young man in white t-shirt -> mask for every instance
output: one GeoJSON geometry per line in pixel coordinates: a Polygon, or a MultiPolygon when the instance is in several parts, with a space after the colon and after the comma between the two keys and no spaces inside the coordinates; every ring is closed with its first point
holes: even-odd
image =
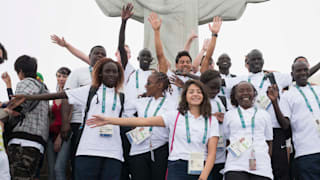
{"type": "Polygon", "coordinates": [[[304,62],[297,62],[292,65],[292,76],[296,82],[296,86],[291,86],[291,88],[281,96],[280,105],[278,103],[278,94],[276,85],[269,87],[268,93],[274,107],[279,123],[283,129],[288,130],[291,126],[292,134],[292,138],[295,149],[295,162],[298,172],[299,178],[303,180],[320,179],[320,144],[317,142],[320,142],[320,102],[319,98],[320,94],[320,88],[317,86],[312,86],[307,82],[309,73],[308,65],[304,62]]]}

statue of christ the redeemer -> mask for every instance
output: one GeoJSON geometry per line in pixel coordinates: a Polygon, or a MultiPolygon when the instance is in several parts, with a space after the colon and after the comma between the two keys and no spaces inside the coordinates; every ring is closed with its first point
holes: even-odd
{"type": "MultiPolygon", "coordinates": [[[[268,1],[269,0],[95,0],[106,16],[114,17],[121,16],[121,10],[124,5],[128,3],[132,3],[134,7],[134,14],[132,18],[144,24],[144,46],[152,51],[155,56],[154,38],[154,34],[151,26],[148,22],[148,17],[151,12],[155,12],[162,18],[161,37],[163,44],[164,52],[167,58],[174,67],[176,53],[182,50],[192,30],[194,30],[198,35],[198,26],[212,21],[213,16],[219,16],[224,20],[237,20],[243,13],[248,3],[256,3],[268,1]]],[[[195,41],[193,45],[190,49],[190,54],[194,57],[198,54],[198,41],[195,41]]]]}

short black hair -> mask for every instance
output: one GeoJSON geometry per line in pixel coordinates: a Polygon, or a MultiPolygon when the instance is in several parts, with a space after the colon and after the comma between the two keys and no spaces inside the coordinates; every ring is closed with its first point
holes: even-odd
{"type": "Polygon", "coordinates": [[[220,73],[218,71],[214,70],[209,70],[205,71],[205,72],[201,74],[200,79],[201,82],[205,84],[209,82],[210,80],[218,78],[221,78],[220,73]]]}
{"type": "Polygon", "coordinates": [[[57,72],[58,73],[65,75],[67,75],[68,76],[71,72],[72,71],[68,68],[66,67],[62,67],[58,69],[57,72]]]}
{"type": "Polygon", "coordinates": [[[97,46],[92,47],[89,54],[93,54],[92,53],[95,48],[101,48],[105,50],[106,51],[104,47],[100,45],[95,45],[97,46]]]}
{"type": "Polygon", "coordinates": [[[298,59],[303,58],[304,60],[305,58],[307,62],[308,62],[307,58],[303,56],[299,56],[295,58],[293,63],[296,63],[298,59]]]}
{"type": "MultiPolygon", "coordinates": [[[[234,86],[232,87],[230,95],[231,104],[235,106],[236,107],[240,106],[239,105],[239,104],[236,99],[235,97],[236,93],[236,88],[237,88],[239,84],[246,82],[248,81],[242,81],[240,82],[234,86]]],[[[250,83],[249,83],[253,89],[254,93],[254,97],[256,97],[258,93],[257,92],[257,91],[254,86],[250,83]]]]}
{"type": "Polygon", "coordinates": [[[16,61],[15,60],[14,68],[17,73],[21,72],[19,71],[23,72],[24,76],[24,77],[28,77],[35,78],[36,80],[37,74],[37,62],[36,58],[28,56],[29,55],[23,55],[19,57],[18,57],[16,61]]]}
{"type": "Polygon", "coordinates": [[[192,63],[192,59],[189,53],[190,52],[183,50],[185,51],[182,51],[178,52],[175,60],[177,65],[179,61],[179,59],[183,56],[188,56],[190,59],[192,63]]]}
{"type": "Polygon", "coordinates": [[[0,48],[2,52],[2,58],[0,58],[0,64],[1,64],[5,61],[3,60],[7,60],[8,56],[7,58],[7,52],[4,46],[0,43],[0,48]]]}

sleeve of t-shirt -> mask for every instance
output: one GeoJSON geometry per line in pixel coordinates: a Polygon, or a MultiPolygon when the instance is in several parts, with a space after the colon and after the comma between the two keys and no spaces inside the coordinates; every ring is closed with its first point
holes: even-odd
{"type": "Polygon", "coordinates": [[[123,111],[122,117],[133,117],[135,112],[137,112],[137,104],[139,104],[140,99],[132,100],[134,99],[127,99],[126,101],[125,99],[124,109],[124,113],[123,111]]]}
{"type": "MultiPolygon", "coordinates": [[[[220,135],[219,131],[219,127],[218,120],[213,116],[211,116],[211,122],[210,131],[209,138],[212,137],[219,137],[220,135]]],[[[209,121],[210,123],[210,120],[209,121]]]]}
{"type": "Polygon", "coordinates": [[[273,72],[275,76],[275,79],[277,84],[280,88],[284,88],[290,86],[292,83],[292,78],[291,74],[285,73],[273,72]]]}
{"type": "MultiPolygon", "coordinates": [[[[161,115],[163,119],[165,126],[166,127],[170,129],[170,127],[173,127],[175,123],[178,113],[178,111],[176,110],[174,111],[170,111],[167,113],[165,113],[161,115]]],[[[181,117],[181,114],[180,115],[181,117]]]]}
{"type": "Polygon", "coordinates": [[[225,138],[225,139],[229,139],[230,137],[230,132],[229,123],[231,116],[231,111],[227,111],[229,112],[225,113],[223,124],[223,134],[225,138]]]}
{"type": "Polygon", "coordinates": [[[268,112],[264,112],[263,115],[264,113],[265,124],[266,122],[265,131],[265,137],[267,141],[269,141],[273,140],[273,132],[272,121],[271,117],[268,112]]]}
{"type": "Polygon", "coordinates": [[[65,91],[68,98],[69,105],[70,104],[78,105],[85,108],[87,101],[88,98],[89,92],[91,86],[90,85],[86,85],[88,86],[85,86],[73,89],[67,90],[65,91]]]}
{"type": "Polygon", "coordinates": [[[284,117],[292,118],[291,117],[291,113],[292,115],[289,102],[290,96],[289,97],[289,92],[285,92],[281,98],[279,103],[280,109],[284,117]]]}
{"type": "Polygon", "coordinates": [[[64,86],[64,88],[65,90],[72,89],[79,87],[78,80],[77,81],[78,76],[77,74],[77,70],[73,71],[72,71],[68,77],[64,86]]]}

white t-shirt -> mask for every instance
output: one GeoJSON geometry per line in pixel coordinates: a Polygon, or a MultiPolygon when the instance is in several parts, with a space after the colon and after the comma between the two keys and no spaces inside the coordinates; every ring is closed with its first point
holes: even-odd
{"type": "MultiPolygon", "coordinates": [[[[253,73],[249,73],[249,75],[244,75],[233,78],[231,78],[225,79],[226,87],[226,88],[231,90],[231,88],[237,84],[242,81],[250,81],[254,86],[258,93],[258,95],[263,95],[267,96],[266,94],[268,88],[271,84],[269,79],[265,79],[263,82],[263,78],[265,74],[262,72],[254,74],[253,73]],[[260,88],[261,83],[262,84],[262,88],[260,88]]],[[[292,81],[292,78],[290,74],[285,74],[277,72],[273,72],[275,79],[276,82],[279,89],[280,95],[280,99],[282,95],[281,90],[286,87],[291,85],[292,81]]],[[[271,116],[271,117],[273,128],[281,128],[276,118],[276,116],[272,105],[270,105],[267,109],[267,110],[271,116]]]]}
{"type": "Polygon", "coordinates": [[[134,67],[128,62],[126,66],[126,69],[124,71],[124,84],[125,86],[128,82],[133,73],[136,71],[134,67]]]}
{"type": "MultiPolygon", "coordinates": [[[[123,161],[123,153],[120,135],[120,127],[116,125],[113,125],[113,133],[111,137],[100,136],[100,127],[92,128],[88,126],[84,126],[83,134],[82,134],[76,154],[76,156],[84,155],[91,156],[95,156],[113,158],[118,160],[123,161]]],[[[90,85],[74,89],[68,90],[66,92],[70,104],[77,104],[81,109],[83,113],[84,111],[90,88],[90,85]]],[[[121,106],[119,94],[117,94],[115,110],[113,112],[112,108],[114,103],[115,88],[106,88],[105,111],[104,116],[113,117],[118,117],[121,109],[121,106]]],[[[103,92],[102,84],[97,91],[97,93],[92,99],[89,110],[87,115],[87,119],[92,117],[92,115],[102,114],[103,92]]]]}
{"type": "Polygon", "coordinates": [[[207,156],[208,150],[207,146],[208,144],[208,139],[212,137],[219,137],[219,128],[217,120],[213,115],[211,118],[211,125],[208,117],[208,128],[206,136],[205,144],[203,144],[203,138],[205,134],[205,118],[202,116],[195,118],[188,110],[188,116],[191,142],[190,145],[187,141],[187,135],[186,130],[185,117],[181,114],[179,115],[176,127],[175,133],[174,140],[173,144],[171,144],[172,142],[174,127],[178,112],[177,110],[174,110],[161,115],[164,121],[166,127],[169,128],[170,133],[169,136],[169,151],[173,145],[172,152],[170,152],[168,160],[174,161],[179,159],[184,160],[189,160],[190,156],[190,153],[195,152],[203,152],[206,160],[207,156]]]}
{"type": "MultiPolygon", "coordinates": [[[[271,178],[272,179],[273,177],[271,165],[271,160],[268,152],[269,148],[266,141],[271,141],[273,138],[273,133],[270,114],[264,110],[258,108],[255,118],[254,139],[252,147],[254,147],[255,151],[256,165],[256,170],[249,170],[249,161],[251,150],[250,148],[244,152],[238,157],[236,157],[230,153],[227,154],[227,158],[224,172],[233,171],[244,171],[249,173],[271,178]]],[[[223,125],[224,133],[226,139],[230,140],[230,144],[234,143],[242,137],[251,139],[252,137],[251,119],[255,111],[253,107],[246,110],[240,107],[246,127],[247,128],[243,128],[241,122],[238,112],[237,108],[230,110],[225,114],[224,119],[223,125]]]]}
{"type": "MultiPolygon", "coordinates": [[[[230,95],[231,89],[226,88],[226,87],[221,86],[220,91],[218,95],[226,96],[227,99],[230,99],[230,95]]],[[[225,75],[220,73],[220,75],[222,79],[227,79],[234,78],[236,77],[232,77],[231,74],[225,75]]]]}
{"type": "MultiPolygon", "coordinates": [[[[68,77],[64,87],[65,90],[70,89],[78,88],[84,86],[90,85],[92,80],[92,79],[89,67],[84,67],[72,71],[68,77]]],[[[73,109],[71,123],[82,123],[83,119],[82,114],[81,107],[75,104],[74,106],[73,104],[73,109]]]]}
{"type": "MultiPolygon", "coordinates": [[[[144,117],[145,113],[145,111],[150,100],[151,100],[151,102],[149,108],[147,112],[147,117],[152,117],[154,113],[163,99],[165,97],[161,97],[155,100],[155,98],[153,97],[147,97],[145,98],[140,98],[135,100],[131,100],[126,104],[124,113],[124,117],[133,117],[133,113],[138,112],[138,116],[140,117],[144,117]]],[[[162,146],[168,142],[169,130],[168,128],[160,127],[153,127],[152,130],[152,134],[151,138],[152,148],[153,150],[158,148],[162,146]]],[[[150,151],[150,138],[138,145],[136,144],[131,144],[131,148],[130,153],[131,157],[133,155],[141,154],[150,151]]],[[[173,102],[171,98],[167,96],[163,103],[156,116],[158,116],[167,112],[173,109],[175,109],[175,106],[171,103],[173,102]]],[[[148,129],[150,128],[148,127],[144,127],[148,129]]]]}
{"type": "MultiPolygon", "coordinates": [[[[226,113],[226,110],[224,105],[221,100],[217,95],[214,99],[210,99],[211,106],[211,110],[212,114],[219,112],[226,113]]],[[[215,164],[224,163],[226,158],[226,150],[225,146],[223,147],[217,147],[216,156],[215,164]]],[[[223,135],[223,124],[218,122],[219,126],[219,132],[220,134],[219,141],[223,140],[224,145],[226,145],[226,141],[223,135]]],[[[229,108],[229,104],[227,104],[227,108],[229,108]]]]}
{"type": "MultiPolygon", "coordinates": [[[[308,86],[300,87],[303,92],[308,100],[308,101],[312,108],[314,117],[308,108],[304,99],[296,87],[293,87],[284,93],[280,100],[280,107],[282,112],[284,116],[289,118],[292,131],[293,141],[295,149],[295,156],[296,158],[301,156],[306,155],[312,154],[320,152],[320,134],[317,130],[316,122],[315,121],[314,116],[320,118],[320,112],[318,104],[314,95],[308,86]]],[[[319,98],[320,96],[320,86],[313,86],[314,89],[319,98]]]]}
{"type": "Polygon", "coordinates": [[[145,86],[147,82],[148,77],[152,74],[152,72],[151,70],[145,71],[138,69],[131,75],[129,81],[124,88],[126,96],[126,99],[137,99],[139,95],[140,95],[146,92],[145,86]]]}

